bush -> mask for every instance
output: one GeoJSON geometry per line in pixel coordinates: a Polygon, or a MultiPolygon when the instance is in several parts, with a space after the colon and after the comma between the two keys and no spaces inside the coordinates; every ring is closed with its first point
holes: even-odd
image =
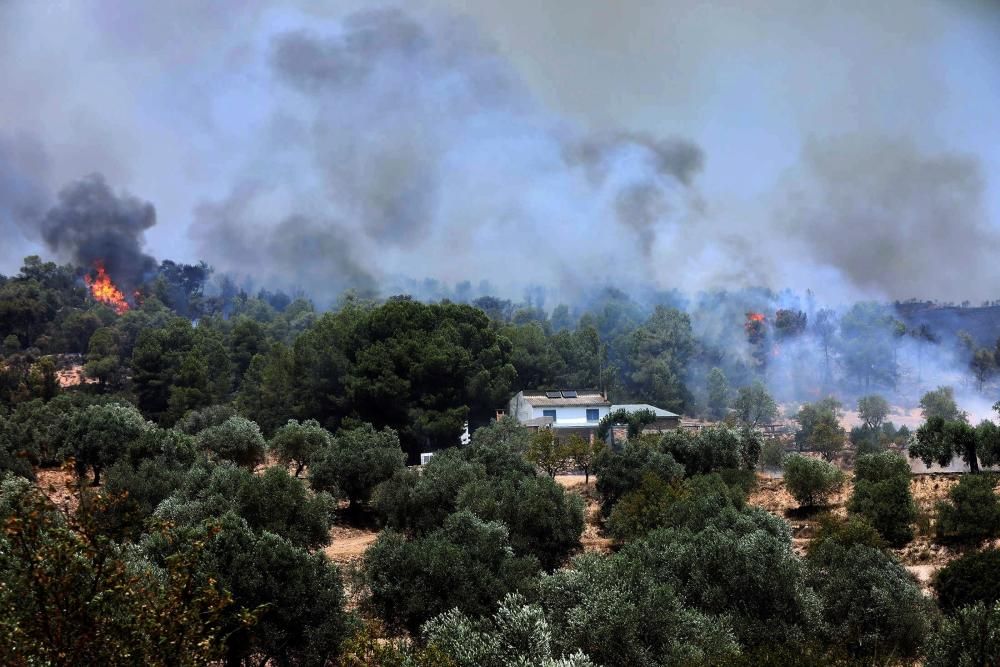
{"type": "Polygon", "coordinates": [[[145,420],[136,408],[130,405],[109,404],[107,405],[93,405],[73,413],[66,422],[62,436],[66,451],[75,458],[78,472],[82,478],[88,466],[94,470],[94,486],[100,485],[100,476],[103,469],[113,464],[123,456],[130,444],[137,440],[146,432],[153,429],[153,425],[145,420]]]}
{"type": "Polygon", "coordinates": [[[272,532],[299,546],[313,548],[329,543],[330,518],[335,507],[335,500],[326,493],[310,493],[302,481],[291,476],[283,467],[271,466],[261,476],[227,463],[207,466],[196,466],[187,474],[181,487],[157,508],[156,516],[183,524],[194,525],[232,511],[255,530],[272,532]]]}
{"type": "Polygon", "coordinates": [[[659,577],[654,571],[641,567],[627,554],[620,553],[609,557],[587,554],[574,559],[574,566],[537,579],[530,598],[545,610],[545,617],[551,629],[553,651],[565,655],[581,650],[598,664],[613,666],[705,665],[718,664],[739,651],[729,619],[688,608],[669,582],[659,577]]]}
{"type": "Polygon", "coordinates": [[[939,604],[944,611],[953,612],[962,607],[982,602],[989,606],[1000,601],[1000,579],[997,575],[1000,570],[1000,550],[990,549],[967,554],[947,565],[938,572],[932,585],[938,597],[939,604]]]}
{"type": "Polygon", "coordinates": [[[917,509],[910,490],[910,467],[906,459],[896,453],[884,452],[860,456],[856,461],[854,489],[848,505],[849,511],[865,517],[892,546],[900,546],[910,541],[913,537],[912,523],[917,519],[917,509]]]}
{"type": "Polygon", "coordinates": [[[545,569],[552,569],[562,564],[570,553],[579,548],[584,522],[584,503],[580,495],[565,492],[564,488],[549,477],[532,476],[517,478],[508,477],[501,480],[485,479],[469,483],[460,490],[456,504],[459,509],[468,509],[485,521],[501,521],[507,526],[511,545],[517,555],[535,557],[545,569]]]}
{"type": "Polygon", "coordinates": [[[968,474],[962,476],[958,484],[951,489],[948,494],[949,501],[938,503],[937,533],[939,538],[966,541],[976,541],[1000,535],[1000,500],[994,490],[994,480],[991,475],[981,474],[968,474]]]}
{"type": "Polygon", "coordinates": [[[829,632],[827,639],[831,644],[840,645],[856,657],[910,659],[918,655],[933,613],[933,604],[924,597],[920,589],[904,567],[890,553],[859,543],[842,543],[835,539],[827,539],[810,554],[810,581],[822,598],[824,619],[829,632]]]}
{"type": "Polygon", "coordinates": [[[509,545],[507,528],[499,522],[486,522],[467,511],[459,511],[447,518],[442,527],[424,536],[411,540],[392,530],[384,531],[364,556],[364,573],[371,595],[372,604],[383,620],[393,626],[402,627],[415,634],[428,619],[453,609],[472,615],[488,614],[498,599],[515,589],[538,570],[537,562],[530,558],[515,557],[509,545]]]}
{"type": "Polygon", "coordinates": [[[26,481],[8,478],[0,482],[0,521],[5,527],[0,538],[0,663],[10,665],[50,664],[69,665],[112,665],[126,663],[149,665],[209,665],[221,658],[221,614],[229,604],[222,587],[198,579],[198,565],[203,557],[203,544],[182,540],[158,527],[154,530],[159,539],[177,543],[176,557],[158,569],[135,550],[123,549],[108,539],[94,539],[86,530],[92,523],[84,505],[74,521],[69,521],[36,488],[26,481]]]}
{"type": "Polygon", "coordinates": [[[368,502],[377,485],[392,478],[395,473],[404,469],[405,455],[401,448],[397,432],[388,428],[378,431],[369,423],[359,427],[338,432],[328,445],[320,447],[310,460],[309,480],[314,488],[339,493],[348,499],[352,505],[368,502]]]}
{"type": "Polygon", "coordinates": [[[886,544],[879,532],[864,518],[860,516],[851,516],[846,519],[841,519],[831,514],[826,514],[820,517],[818,530],[813,538],[809,543],[807,557],[814,558],[823,551],[822,546],[828,541],[832,541],[844,547],[848,547],[857,544],[880,550],[886,548],[886,544]]]}
{"type": "MultiPolygon", "coordinates": [[[[254,663],[286,665],[327,665],[338,655],[342,643],[358,625],[353,615],[346,611],[340,571],[321,554],[313,554],[273,533],[255,531],[244,521],[231,512],[223,515],[219,527],[207,533],[199,526],[188,537],[189,541],[206,541],[206,552],[201,571],[202,578],[217,580],[232,596],[233,606],[229,609],[219,636],[226,639],[226,664],[240,664],[240,660],[254,656],[254,663]],[[250,611],[256,623],[249,627],[244,621],[250,611]]],[[[161,543],[148,545],[152,551],[171,550],[161,543]]]]}
{"type": "Polygon", "coordinates": [[[597,455],[594,466],[594,472],[597,477],[596,488],[602,499],[602,512],[607,516],[616,502],[626,494],[639,488],[645,475],[653,474],[665,482],[683,477],[684,469],[672,456],[638,441],[629,441],[621,452],[615,452],[608,449],[603,450],[597,455]]]}
{"type": "Polygon", "coordinates": [[[843,484],[844,474],[834,465],[825,461],[800,455],[792,455],[786,459],[784,471],[784,479],[786,488],[799,503],[802,507],[811,507],[823,502],[843,484]]]}
{"type": "Polygon", "coordinates": [[[659,527],[683,528],[698,531],[727,508],[738,510],[743,509],[745,498],[741,487],[728,485],[720,474],[693,477],[681,483],[668,484],[654,476],[648,475],[639,489],[628,494],[615,506],[608,521],[608,530],[618,541],[628,541],[640,538],[659,527]]]}
{"type": "Polygon", "coordinates": [[[683,465],[687,476],[717,472],[724,469],[744,468],[754,470],[758,464],[763,444],[760,434],[750,428],[738,429],[721,426],[715,426],[693,433],[680,429],[667,432],[663,437],[660,444],[661,449],[683,465]]]}
{"type": "Polygon", "coordinates": [[[989,605],[980,603],[958,609],[953,617],[945,618],[939,629],[929,639],[925,667],[970,667],[1000,664],[1000,604],[989,605]]]}
{"type": "Polygon", "coordinates": [[[409,469],[400,470],[391,478],[377,487],[372,498],[372,503],[376,511],[389,528],[412,535],[426,534],[440,527],[448,515],[455,511],[459,492],[466,484],[487,476],[484,467],[467,461],[458,449],[439,451],[421,471],[409,469]]]}
{"type": "Polygon", "coordinates": [[[296,464],[295,477],[299,476],[307,462],[311,460],[317,453],[330,446],[331,439],[329,433],[314,420],[307,420],[301,423],[290,419],[286,424],[277,430],[269,444],[269,448],[276,453],[279,462],[286,466],[293,462],[296,464]]]}
{"type": "Polygon", "coordinates": [[[546,667],[593,667],[594,663],[580,651],[556,661],[553,656],[551,630],[540,606],[527,604],[522,595],[508,594],[500,602],[498,611],[490,617],[479,621],[472,619],[456,609],[445,613],[429,621],[422,630],[426,643],[452,659],[457,667],[506,667],[512,664],[546,667]]]}
{"type": "Polygon", "coordinates": [[[190,410],[172,427],[176,430],[193,436],[210,427],[221,425],[229,419],[239,415],[233,406],[227,405],[213,405],[197,410],[190,410]]]}
{"type": "Polygon", "coordinates": [[[761,466],[766,471],[777,471],[782,469],[786,454],[784,445],[778,439],[769,439],[763,444],[761,456],[761,466]]]}
{"type": "Polygon", "coordinates": [[[198,434],[197,441],[200,448],[212,454],[218,459],[230,461],[251,470],[264,461],[266,442],[257,424],[242,417],[231,417],[221,424],[205,429],[198,434]]]}

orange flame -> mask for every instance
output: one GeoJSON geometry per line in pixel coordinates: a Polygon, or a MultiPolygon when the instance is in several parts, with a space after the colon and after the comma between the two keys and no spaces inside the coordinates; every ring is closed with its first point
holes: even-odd
{"type": "Polygon", "coordinates": [[[96,301],[111,306],[117,314],[121,315],[128,311],[130,307],[123,294],[115,285],[107,274],[103,262],[97,260],[95,267],[97,274],[94,278],[88,275],[84,276],[84,281],[90,290],[92,296],[96,301]]]}
{"type": "Polygon", "coordinates": [[[762,322],[766,319],[764,314],[753,312],[749,312],[747,315],[747,322],[762,322]]]}

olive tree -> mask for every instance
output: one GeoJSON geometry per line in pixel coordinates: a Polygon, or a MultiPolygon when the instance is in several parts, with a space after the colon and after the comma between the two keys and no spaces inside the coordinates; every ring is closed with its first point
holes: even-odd
{"type": "Polygon", "coordinates": [[[78,473],[83,476],[89,466],[94,472],[93,486],[98,486],[101,482],[101,472],[123,456],[129,444],[138,439],[147,431],[155,427],[146,421],[138,410],[132,406],[119,404],[93,405],[73,413],[65,423],[62,438],[65,448],[75,459],[78,473]]]}
{"type": "Polygon", "coordinates": [[[799,503],[802,507],[812,507],[824,501],[844,483],[844,474],[835,466],[828,462],[801,455],[793,455],[786,458],[784,466],[784,478],[786,488],[799,503]]]}
{"type": "Polygon", "coordinates": [[[377,485],[392,478],[394,474],[404,469],[405,455],[401,448],[397,433],[388,427],[378,431],[369,423],[356,428],[342,430],[326,445],[319,448],[310,460],[309,480],[314,488],[341,494],[349,500],[352,506],[368,502],[377,485]]]}
{"type": "Polygon", "coordinates": [[[295,420],[289,420],[286,424],[277,430],[269,443],[269,449],[275,452],[279,461],[284,465],[295,463],[295,477],[299,477],[307,462],[323,449],[330,446],[330,434],[316,420],[306,420],[301,423],[295,420]]]}
{"type": "Polygon", "coordinates": [[[905,457],[889,452],[860,456],[855,465],[854,489],[848,504],[849,511],[865,517],[887,542],[895,546],[900,546],[911,540],[913,536],[911,525],[917,518],[917,509],[910,490],[910,467],[905,457]]]}
{"type": "Polygon", "coordinates": [[[219,459],[229,461],[252,470],[264,460],[266,442],[256,422],[234,415],[221,424],[207,428],[196,435],[199,448],[210,453],[219,459]]]}

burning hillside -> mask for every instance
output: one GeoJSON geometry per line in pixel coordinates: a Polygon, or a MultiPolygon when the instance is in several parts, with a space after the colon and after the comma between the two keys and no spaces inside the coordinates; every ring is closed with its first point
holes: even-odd
{"type": "Polygon", "coordinates": [[[96,276],[85,275],[84,280],[94,300],[109,306],[119,315],[123,314],[129,310],[130,306],[123,293],[114,283],[106,271],[103,261],[98,260],[94,263],[96,276]]]}

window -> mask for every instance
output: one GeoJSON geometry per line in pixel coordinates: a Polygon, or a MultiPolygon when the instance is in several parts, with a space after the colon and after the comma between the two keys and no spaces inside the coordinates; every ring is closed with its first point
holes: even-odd
{"type": "Polygon", "coordinates": [[[586,409],[586,417],[588,422],[599,422],[599,409],[586,409]]]}
{"type": "Polygon", "coordinates": [[[556,420],[556,410],[554,409],[547,409],[543,410],[543,417],[551,417],[555,422],[556,420]]]}

